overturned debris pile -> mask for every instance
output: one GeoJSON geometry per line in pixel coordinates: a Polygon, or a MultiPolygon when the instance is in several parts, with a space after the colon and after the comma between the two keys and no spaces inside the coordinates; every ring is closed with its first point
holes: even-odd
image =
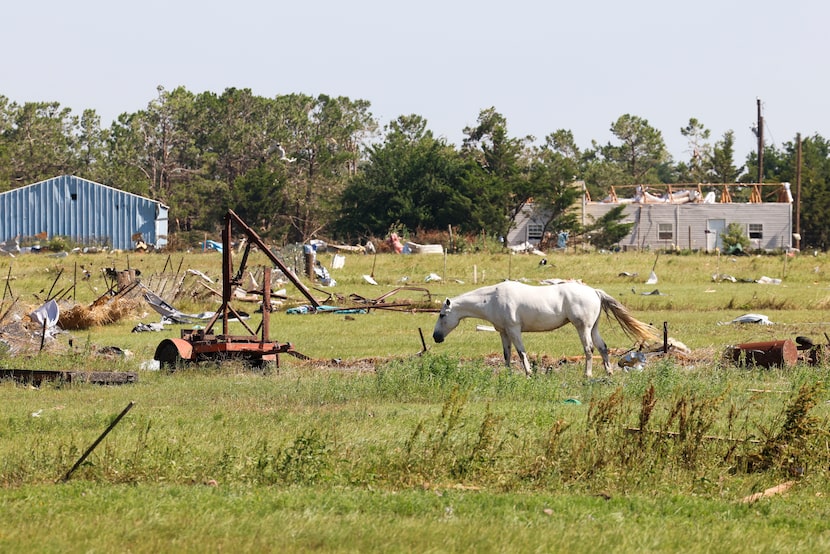
{"type": "Polygon", "coordinates": [[[34,354],[40,351],[52,353],[63,353],[67,348],[65,344],[55,338],[60,331],[54,325],[37,320],[36,314],[39,312],[31,306],[25,306],[15,300],[7,307],[0,312],[0,349],[13,356],[34,354]]]}

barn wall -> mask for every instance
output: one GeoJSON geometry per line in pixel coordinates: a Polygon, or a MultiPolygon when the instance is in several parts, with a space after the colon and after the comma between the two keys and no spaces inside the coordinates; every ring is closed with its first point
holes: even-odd
{"type": "Polygon", "coordinates": [[[145,242],[162,247],[167,244],[167,207],[159,202],[74,176],[64,175],[0,194],[0,242],[19,236],[24,237],[34,236],[45,231],[50,239],[55,236],[65,236],[81,244],[106,244],[115,249],[132,249],[134,245],[132,238],[134,234],[141,233],[145,242]]]}

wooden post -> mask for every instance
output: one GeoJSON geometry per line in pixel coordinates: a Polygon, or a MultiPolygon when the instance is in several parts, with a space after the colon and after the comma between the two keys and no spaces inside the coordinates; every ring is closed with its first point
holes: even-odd
{"type": "Polygon", "coordinates": [[[801,243],[801,219],[800,215],[801,201],[801,186],[802,176],[801,172],[802,160],[802,147],[801,134],[797,132],[797,151],[796,174],[795,223],[796,230],[795,231],[796,239],[794,247],[800,251],[801,243]]]}

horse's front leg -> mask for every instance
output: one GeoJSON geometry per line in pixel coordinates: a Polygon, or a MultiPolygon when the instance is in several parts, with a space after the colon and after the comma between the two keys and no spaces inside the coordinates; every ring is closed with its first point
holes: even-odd
{"type": "Polygon", "coordinates": [[[503,350],[503,354],[505,362],[506,367],[510,368],[511,364],[511,341],[509,336],[506,331],[500,331],[500,336],[502,344],[503,350]]]}

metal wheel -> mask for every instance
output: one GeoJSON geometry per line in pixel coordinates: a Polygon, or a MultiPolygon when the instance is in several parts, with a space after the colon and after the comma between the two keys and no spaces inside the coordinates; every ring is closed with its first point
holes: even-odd
{"type": "Polygon", "coordinates": [[[161,369],[165,369],[170,371],[174,371],[184,363],[175,344],[171,342],[166,342],[159,346],[156,356],[159,362],[161,369]]]}

